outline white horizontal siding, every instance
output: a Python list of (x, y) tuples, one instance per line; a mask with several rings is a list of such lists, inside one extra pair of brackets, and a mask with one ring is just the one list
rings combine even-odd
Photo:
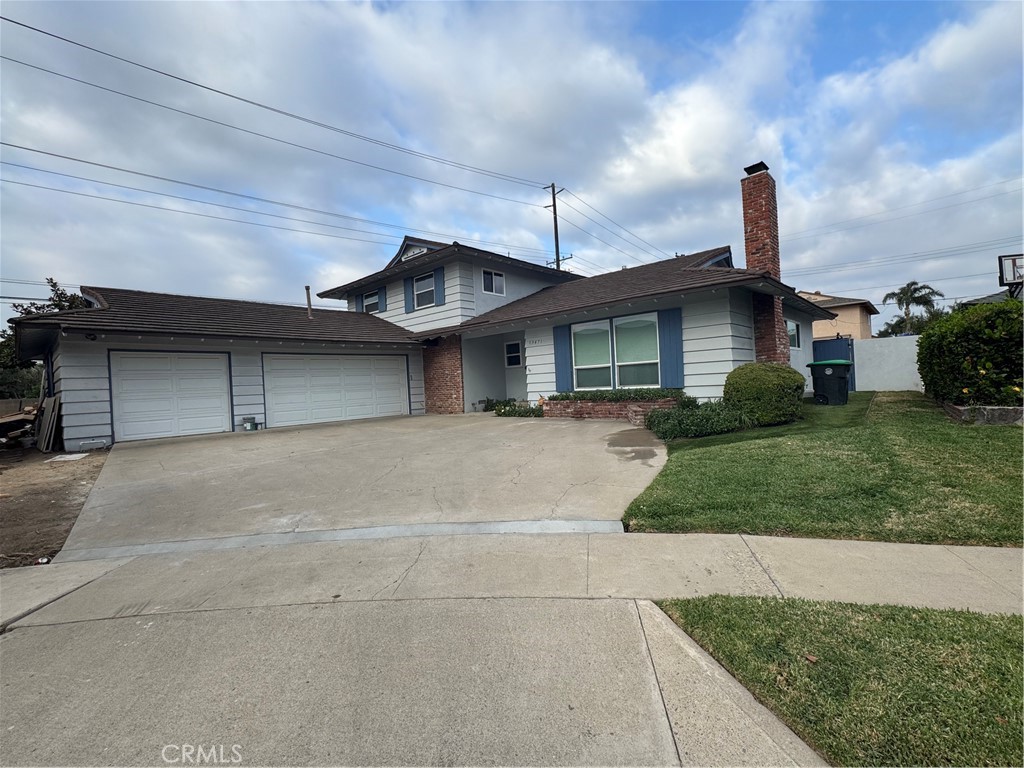
[[(476, 315), (472, 265), (461, 262), (444, 264), (444, 278), (445, 301), (443, 305), (424, 308), (407, 313), (405, 309), (405, 299), (404, 278), (385, 285), (387, 311), (377, 313), (378, 317), (415, 332), (456, 325)], [(431, 272), (434, 267), (429, 267), (422, 273), (409, 273), (409, 277)], [(350, 310), (355, 308), (354, 298), (349, 304)]]
[(698, 296), (683, 301), (683, 348), (684, 388), (687, 394), (702, 399), (721, 398), (726, 376), (735, 368), (754, 359), (752, 313), (749, 292), (742, 289), (735, 289), (728, 292)]
[(55, 390), (61, 394), (65, 450), (74, 451), (109, 446), (113, 441), (110, 410), (111, 404), (108, 350), (151, 352), (216, 352), (229, 354), (232, 392), (233, 427), (238, 430), (244, 417), (253, 416), (261, 423), (266, 423), (263, 381), (262, 353), (267, 353), (408, 355), (410, 380), (411, 412), (417, 414), (425, 413), (422, 356), (420, 350), (400, 349), (388, 346), (367, 345), (357, 348), (340, 344), (311, 343), (303, 344), (287, 344), (272, 342), (205, 340), (154, 338), (142, 343), (137, 336), (119, 337), (108, 334), (96, 342), (74, 339), (62, 339), (54, 359)]
[(547, 397), (557, 392), (554, 360), (555, 362), (552, 326), (531, 327), (525, 330), (525, 359), (527, 379), (527, 398), (531, 404), (535, 404), (540, 397)]

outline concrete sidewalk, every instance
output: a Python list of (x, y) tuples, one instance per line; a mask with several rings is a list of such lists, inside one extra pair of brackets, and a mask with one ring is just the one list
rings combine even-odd
[(219, 750), (229, 763), (236, 749), (242, 764), (515, 765), (820, 765), (821, 759), (646, 599), (719, 593), (794, 596), (1021, 613), (1022, 550), (766, 538), (727, 535), (505, 534), (359, 540), (143, 556), (0, 571), (0, 619), (10, 624), (0, 638), (3, 764), (153, 765), (180, 756), (185, 744)]
[(34, 606), (47, 606), (14, 624), (33, 625), (184, 611), (346, 601), (403, 600), (457, 598), (681, 598), (718, 593), (792, 597), (1021, 614), (1024, 601), (1024, 561), (1020, 548), (961, 547), (707, 534), (503, 534), (474, 536), (440, 536), (328, 542), (143, 556), (114, 562), (119, 566), (96, 578), (106, 560), (51, 565), (0, 572), (0, 627)]

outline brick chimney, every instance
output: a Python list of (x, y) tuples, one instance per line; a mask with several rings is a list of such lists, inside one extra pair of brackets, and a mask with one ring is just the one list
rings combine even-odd
[[(765, 273), (776, 280), (781, 279), (777, 205), (775, 182), (765, 162), (760, 162), (744, 169), (747, 176), (741, 180), (741, 189), (744, 225), (746, 269)], [(788, 364), (790, 360), (789, 338), (783, 317), (781, 298), (755, 292), (752, 294), (755, 355), (757, 361)]]

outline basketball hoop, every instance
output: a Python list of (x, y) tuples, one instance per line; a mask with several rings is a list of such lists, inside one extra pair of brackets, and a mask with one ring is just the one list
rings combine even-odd
[(999, 256), (999, 285), (1007, 288), (1009, 296), (1020, 299), (1024, 282), (1024, 255), (1020, 254)]

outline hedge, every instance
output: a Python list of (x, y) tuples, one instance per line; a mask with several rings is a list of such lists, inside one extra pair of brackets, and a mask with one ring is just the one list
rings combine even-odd
[(546, 400), (559, 401), (585, 401), (608, 402), (649, 401), (671, 398), (675, 398), (681, 402), (685, 399), (692, 400), (696, 405), (696, 399), (688, 397), (682, 389), (674, 388), (623, 388), (623, 389), (562, 392), (550, 395)]
[(648, 413), (645, 419), (645, 426), (659, 438), (665, 441), (680, 438), (695, 438), (737, 431), (749, 427), (749, 421), (742, 412), (722, 401), (711, 401), (688, 407), (677, 407), (665, 410), (655, 410)]
[(921, 336), (918, 343), (918, 368), (926, 392), (937, 400), (957, 405), (1020, 406), (1022, 402), (1024, 355), (1022, 351), (1023, 312), (1021, 302), (1012, 298), (996, 304), (983, 304), (956, 311), (932, 324)]

